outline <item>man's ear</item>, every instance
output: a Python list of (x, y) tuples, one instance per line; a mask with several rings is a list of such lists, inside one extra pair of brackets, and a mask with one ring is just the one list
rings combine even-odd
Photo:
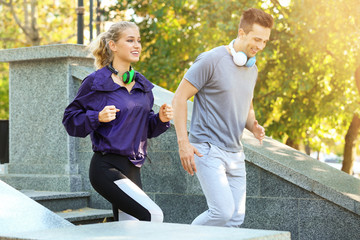
[(112, 51), (116, 51), (116, 45), (114, 41), (112, 40), (109, 41), (109, 46)]
[(238, 33), (238, 38), (241, 38), (246, 35), (245, 31), (241, 28), (239, 28)]

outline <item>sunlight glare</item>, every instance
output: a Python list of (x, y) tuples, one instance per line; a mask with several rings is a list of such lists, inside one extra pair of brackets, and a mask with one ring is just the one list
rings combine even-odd
[(116, 5), (118, 2), (117, 0), (101, 0), (103, 1), (99, 1), (101, 2), (101, 6), (104, 7), (108, 7)]
[[(267, 9), (274, 4), (270, 1), (272, 0), (267, 0), (263, 2), (261, 6), (262, 8)], [(281, 6), (284, 7), (289, 7), (289, 6), (291, 2), (291, 0), (280, 0), (278, 1)]]
[(280, 5), (284, 7), (288, 7), (290, 4), (291, 0), (279, 0)]

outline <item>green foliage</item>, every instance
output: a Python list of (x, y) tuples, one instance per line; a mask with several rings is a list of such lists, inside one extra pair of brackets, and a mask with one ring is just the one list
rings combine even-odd
[[(0, 37), (3, 49), (23, 47), (59, 43), (76, 43), (76, 37), (75, 33), (76, 27), (76, 15), (75, 11), (76, 1), (53, 1), (49, 0), (39, 1), (31, 0), (27, 1), (19, 0), (0, 0)], [(32, 14), (31, 7), (34, 3), (34, 14)]]
[[(257, 118), (265, 127), (268, 135), (285, 142), (289, 138), (295, 143), (308, 144), (315, 150), (330, 148), (344, 141), (344, 136), (354, 112), (360, 113), (359, 104), (360, 98), (356, 91), (354, 79), (354, 71), (360, 64), (360, 19), (360, 5), (357, 0), (339, 0), (335, 1), (321, 0), (292, 0), (289, 6), (284, 7), (276, 0), (170, 0), (121, 0), (105, 10), (107, 20), (112, 22), (130, 18), (138, 24), (141, 30), (143, 50), (141, 60), (135, 67), (154, 83), (175, 92), (184, 74), (198, 55), (217, 46), (227, 44), (236, 37), (241, 14), (246, 9), (252, 7), (261, 8), (274, 16), (275, 22), (270, 41), (264, 51), (257, 56), (257, 65), (259, 69), (259, 78), (255, 91), (254, 102)], [(75, 1), (66, 2), (56, 5), (57, 1), (38, 1), (38, 20), (37, 25), (42, 44), (66, 41), (75, 42), (74, 34), (76, 27)], [(2, 48), (11, 48), (31, 45), (4, 6), (0, 6), (0, 36), (2, 40)], [(17, 12), (21, 14), (20, 0), (15, 0)], [(0, 97), (0, 102), (6, 91), (6, 86)]]
[(256, 1), (219, 1), (203, 0), (199, 1), (191, 0), (187, 1), (181, 0), (174, 1), (164, 0), (155, 1), (141, 0), (131, 0), (127, 1), (121, 1), (116, 5), (110, 8), (108, 12), (108, 18), (116, 16), (124, 16), (129, 9), (133, 10), (132, 21), (137, 22), (140, 28), (142, 37), (143, 52), (141, 60), (135, 67), (141, 71), (148, 79), (157, 84), (170, 90), (175, 91), (184, 74), (191, 64), (201, 52), (209, 50), (218, 45), (228, 44), (237, 34), (237, 26), (239, 22), (241, 14), (241, 9), (247, 8), (253, 6)]
[(359, 44), (360, 35), (358, 18), (359, 14), (359, 5), (356, 0), (340, 1), (330, 1), (295, 0), (287, 7), (281, 6), (278, 1), (228, 1), (224, 0), (176, 1), (161, 0), (157, 1), (141, 0), (121, 1), (109, 10), (109, 16), (125, 16), (127, 10), (133, 9), (132, 20), (140, 25), (143, 41), (143, 57), (136, 67), (155, 83), (174, 91), (188, 68), (199, 54), (216, 46), (226, 44), (237, 35), (237, 28), (242, 10), (251, 7), (259, 7), (272, 14), (276, 20), (272, 35), (272, 39), (265, 50), (258, 56), (259, 78), (255, 93), (254, 104), (258, 119), (266, 128), (268, 135), (285, 142), (289, 138), (295, 143), (309, 144), (315, 150), (325, 149), (329, 146), (335, 146), (335, 143), (342, 142), (352, 115), (358, 108), (359, 98), (355, 91), (353, 74), (359, 58)]
[[(33, 45), (40, 45), (60, 43), (76, 43), (76, 37), (75, 33), (76, 25), (76, 15), (75, 11), (76, 1), (60, 1), (52, 1), (48, 0), (42, 1), (32, 1), (15, 0), (11, 1), (7, 0), (0, 0), (0, 48), (5, 49), (34, 46)], [(0, 119), (8, 119), (9, 115), (9, 96), (8, 63), (0, 63)], [(32, 19), (30, 8), (31, 2), (35, 2), (35, 12)], [(18, 21), (15, 20), (17, 17)]]
[(9, 115), (9, 100), (8, 96), (9, 92), (9, 86), (8, 77), (2, 73), (8, 72), (8, 64), (0, 64), (0, 119), (8, 119)]
[(330, 146), (334, 146), (336, 142), (343, 142), (343, 137), (355, 111), (359, 111), (359, 97), (355, 90), (354, 72), (359, 63), (360, 41), (360, 33), (356, 17), (360, 13), (359, 5), (352, 1), (318, 1), (294, 0), (289, 9), (285, 9), (280, 6), (272, 6), (273, 12), (277, 12), (275, 28), (272, 35), (273, 41), (268, 47), (272, 54), (263, 53), (265, 59), (259, 63), (260, 75), (256, 90), (255, 104), (260, 122), (265, 122), (267, 133), (278, 139), (286, 140), (288, 137), (298, 143), (302, 142), (311, 146), (315, 150), (325, 149)]

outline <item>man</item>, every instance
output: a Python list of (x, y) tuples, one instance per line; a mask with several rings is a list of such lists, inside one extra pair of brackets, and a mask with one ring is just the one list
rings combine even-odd
[[(179, 154), (183, 168), (192, 175), (196, 172), (206, 198), (209, 209), (197, 217), (192, 224), (234, 227), (238, 227), (243, 223), (245, 214), (246, 184), (245, 157), (241, 142), (242, 134), (245, 126), (261, 143), (265, 135), (264, 129), (256, 120), (252, 102), (254, 89), (258, 72), (255, 63), (255, 55), (264, 48), (269, 39), (273, 21), (273, 17), (261, 10), (251, 8), (244, 12), (241, 18), (237, 38), (227, 46), (220, 46), (199, 55), (195, 62), (186, 73), (176, 92), (172, 103), (174, 110), (174, 121), (179, 148)], [(190, 133), (188, 138), (186, 125), (187, 117), (187, 100), (195, 95)]]

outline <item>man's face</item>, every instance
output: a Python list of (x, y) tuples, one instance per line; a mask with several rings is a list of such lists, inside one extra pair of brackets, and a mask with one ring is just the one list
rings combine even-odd
[(239, 31), (239, 36), (242, 41), (242, 45), (241, 47), (245, 53), (249, 58), (254, 57), (257, 53), (265, 48), (267, 42), (269, 41), (271, 30), (270, 28), (266, 28), (257, 24), (254, 24), (252, 30), (247, 34), (245, 34), (241, 28)]

